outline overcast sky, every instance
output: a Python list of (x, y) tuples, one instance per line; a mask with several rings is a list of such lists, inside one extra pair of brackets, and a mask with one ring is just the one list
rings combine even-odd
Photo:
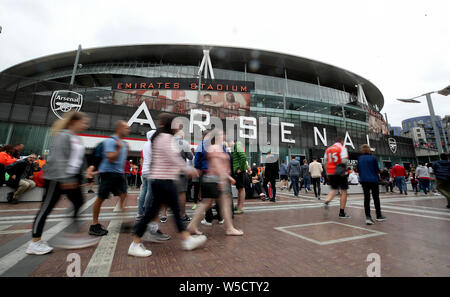
[[(3, 28), (0, 38), (0, 71), (19, 63), (42, 56), (76, 49), (80, 42), (84, 48), (114, 45), (164, 43), (194, 43), (249, 47), (282, 52), (313, 59), (347, 69), (366, 78), (376, 85), (384, 95), (385, 103), (382, 113), (387, 113), (389, 124), (400, 126), (402, 119), (429, 114), (424, 96), (421, 104), (409, 104), (398, 102), (394, 98), (406, 98), (441, 89), (450, 84), (450, 1), (335, 1), (233, 1), (184, 1), (161, 0), (157, 1), (90, 1), (2, 0), (0, 6), (0, 24)], [(434, 93), (432, 97), (436, 114), (441, 116), (450, 115), (450, 95), (446, 97)]]

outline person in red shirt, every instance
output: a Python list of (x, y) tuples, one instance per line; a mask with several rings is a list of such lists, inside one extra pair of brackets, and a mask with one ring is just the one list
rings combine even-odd
[(324, 204), (327, 209), (330, 201), (334, 199), (337, 194), (339, 188), (341, 192), (340, 199), (340, 207), (339, 218), (349, 218), (351, 217), (344, 212), (345, 208), (347, 199), (348, 181), (347, 177), (346, 164), (349, 158), (347, 150), (344, 145), (344, 137), (337, 137), (335, 143), (326, 150), (324, 158), (324, 161), (326, 165), (326, 171), (328, 175), (329, 184), (331, 188), (331, 190), (327, 196)]
[(403, 194), (407, 195), (407, 188), (405, 180), (405, 178), (407, 175), (405, 168), (402, 166), (397, 162), (396, 162), (394, 167), (392, 168), (390, 173), (392, 178), (394, 179), (394, 183), (399, 189), (401, 194), (405, 193)]
[(2, 186), (5, 182), (5, 175), (6, 171), (5, 167), (17, 161), (17, 159), (12, 156), (12, 155), (14, 151), (14, 147), (9, 145), (6, 145), (0, 148), (0, 186)]

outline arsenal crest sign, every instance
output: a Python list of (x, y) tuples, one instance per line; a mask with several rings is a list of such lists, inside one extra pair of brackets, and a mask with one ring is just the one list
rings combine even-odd
[(62, 119), (64, 114), (73, 110), (76, 111), (80, 111), (83, 101), (83, 95), (76, 92), (65, 90), (58, 90), (53, 92), (51, 99), (50, 105), (53, 112), (58, 118)]
[(396, 153), (397, 149), (397, 144), (396, 139), (392, 138), (389, 138), (388, 141), (389, 147), (392, 152), (392, 153)]

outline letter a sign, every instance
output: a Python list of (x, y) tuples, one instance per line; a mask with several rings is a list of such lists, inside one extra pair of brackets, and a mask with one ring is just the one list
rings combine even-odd
[[(133, 115), (128, 122), (128, 126), (130, 126), (131, 127), (133, 123), (139, 123), (140, 125), (149, 124), (154, 131), (156, 128), (147, 106), (145, 102), (142, 102), (142, 103)], [(138, 117), (142, 112), (143, 111), (144, 113), (146, 118), (145, 119), (139, 118)]]

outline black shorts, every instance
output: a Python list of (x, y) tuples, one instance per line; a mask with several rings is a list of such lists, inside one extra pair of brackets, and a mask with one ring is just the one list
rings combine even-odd
[(241, 172), (235, 175), (236, 184), (235, 185), (237, 189), (240, 189), (245, 188), (245, 178), (246, 172), (241, 171)]
[(288, 176), (286, 175), (280, 175), (280, 180), (286, 180), (287, 181), (288, 180)]
[(337, 175), (328, 175), (328, 180), (329, 184), (333, 190), (339, 190), (337, 189), (346, 190), (349, 188), (348, 184), (348, 180), (346, 174), (345, 176)]
[(218, 178), (211, 178), (207, 176), (203, 176), (200, 185), (202, 199), (205, 198), (211, 198), (215, 199), (220, 197), (221, 193), (221, 191), (219, 188)]
[(100, 173), (100, 184), (98, 192), (98, 197), (102, 199), (108, 199), (111, 192), (114, 196), (118, 196), (127, 193), (127, 184), (126, 180), (125, 175), (120, 173), (115, 173), (107, 172), (105, 173)]
[(188, 179), (186, 175), (185, 174), (181, 174), (180, 173), (179, 178), (176, 183), (177, 191), (178, 193), (187, 192), (188, 184)]
[(94, 178), (88, 178), (86, 179), (88, 184), (93, 183), (94, 182)]

